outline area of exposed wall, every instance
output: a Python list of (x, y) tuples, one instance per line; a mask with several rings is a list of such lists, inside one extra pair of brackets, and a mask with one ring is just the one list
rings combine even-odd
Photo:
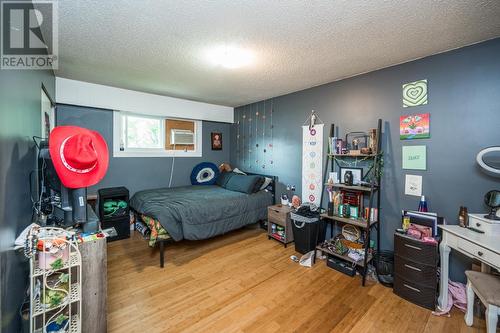
[(52, 98), (55, 98), (55, 78), (52, 71), (32, 70), (2, 70), (0, 74), (0, 282), (0, 332), (20, 332), (20, 319), (18, 312), (28, 282), (29, 268), (22, 252), (15, 252), (13, 248), (15, 237), (31, 222), (32, 206), (30, 199), (28, 179), (31, 171), (35, 169), (36, 161), (35, 146), (31, 136), (41, 136), (41, 89), (43, 84)]
[[(499, 180), (486, 175), (476, 166), (475, 157), (480, 149), (500, 142), (500, 63), (497, 58), (500, 53), (500, 38), (483, 43), (437, 55), (286, 95), (235, 109), (235, 124), (232, 129), (231, 162), (244, 169), (258, 169), (255, 146), (250, 153), (247, 147), (245, 161), (237, 151), (237, 120), (244, 114), (255, 117), (255, 111), (273, 108), (273, 147), (271, 151), (273, 164), (266, 167), (266, 172), (279, 176), (281, 184), (297, 184), (297, 193), (301, 194), (301, 158), (302, 136), (301, 127), (313, 108), (327, 125), (326, 133), (332, 122), (340, 129), (340, 137), (351, 131), (365, 131), (376, 126), (377, 118), (383, 119), (383, 135), (384, 167), (381, 216), (382, 220), (382, 248), (393, 249), (393, 232), (400, 224), (401, 209), (417, 209), (418, 197), (404, 195), (404, 184), (405, 174), (423, 175), (423, 191), (429, 201), (430, 209), (446, 217), (448, 223), (456, 224), (459, 206), (467, 206), (470, 212), (484, 212), (486, 208), (483, 203), (483, 196), (488, 190), (500, 188)], [(400, 141), (399, 136), (399, 116), (408, 114), (430, 112), (431, 139)], [(428, 78), (428, 105), (408, 108), (402, 108), (402, 84)], [(427, 145), (427, 171), (402, 170), (402, 145)], [(468, 261), (459, 254), (452, 254), (452, 278), (464, 280), (463, 269)]]
[[(107, 142), (110, 155), (110, 161), (108, 171), (104, 179), (98, 184), (89, 189), (89, 193), (94, 193), (100, 188), (119, 186), (126, 186), (132, 194), (139, 190), (168, 186), (172, 161), (172, 157), (113, 157), (112, 147), (113, 133), (113, 114), (112, 110), (66, 105), (58, 105), (56, 112), (57, 124), (79, 126), (97, 131), (102, 135)], [(229, 149), (230, 125), (225, 123), (203, 121), (203, 132), (203, 157), (175, 157), (174, 172), (172, 186), (190, 185), (190, 174), (194, 166), (203, 161), (209, 161), (217, 164), (229, 160)], [(221, 132), (223, 136), (223, 150), (211, 150), (210, 132)]]

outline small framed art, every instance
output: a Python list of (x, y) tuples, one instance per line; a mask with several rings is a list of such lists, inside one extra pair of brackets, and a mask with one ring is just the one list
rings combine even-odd
[(344, 184), (345, 175), (346, 171), (351, 171), (353, 176), (353, 184), (358, 186), (361, 182), (363, 177), (363, 168), (351, 167), (340, 167), (340, 182)]
[(222, 133), (218, 132), (212, 132), (211, 135), (211, 142), (212, 150), (222, 150)]

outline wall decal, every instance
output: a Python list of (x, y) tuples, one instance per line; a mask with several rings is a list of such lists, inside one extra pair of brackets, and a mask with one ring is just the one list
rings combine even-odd
[(235, 115), (235, 121), (233, 125), (236, 135), (236, 158), (237, 166), (243, 169), (258, 172), (271, 166), (274, 164), (273, 157), (273, 99), (270, 103), (266, 101), (244, 106), (236, 110)]
[(405, 195), (409, 195), (416, 196), (420, 197), (422, 194), (422, 176), (418, 175), (413, 175), (407, 174), (405, 177)]
[(400, 116), (400, 139), (403, 140), (417, 139), (430, 138), (430, 116), (429, 112), (424, 114), (419, 114)]
[(427, 104), (428, 100), (427, 95), (427, 79), (423, 79), (425, 80), (421, 80), (403, 84), (402, 89), (403, 87), (403, 107), (411, 107), (416, 106), (423, 105)]
[(426, 170), (426, 146), (402, 146), (402, 169), (421, 170)]
[(302, 168), (302, 196), (303, 202), (309, 202), (320, 206), (320, 202), (322, 187), (322, 181), (323, 167), (322, 163), (323, 149), (323, 130), (324, 124), (316, 124), (310, 129), (309, 125), (302, 126), (303, 135)]

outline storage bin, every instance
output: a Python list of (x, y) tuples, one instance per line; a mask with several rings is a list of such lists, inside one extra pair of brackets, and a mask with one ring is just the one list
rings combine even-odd
[(292, 212), (290, 215), (292, 222), (292, 227), (294, 239), (295, 246), (295, 250), (300, 253), (304, 254), (313, 250), (316, 248), (317, 242), (322, 243), (325, 239), (325, 223), (321, 221), (319, 216), (315, 218), (309, 218), (296, 214)]
[[(37, 258), (38, 256), (38, 267), (41, 269), (52, 269), (51, 265), (60, 258), (62, 261), (62, 265), (65, 265), (69, 259), (69, 244), (67, 244), (65, 240), (61, 239), (57, 239), (45, 240), (41, 239), (43, 240), (39, 240)], [(47, 247), (44, 251), (44, 246), (48, 245), (44, 242), (49, 242), (58, 246), (62, 246), (57, 251), (51, 252)]]

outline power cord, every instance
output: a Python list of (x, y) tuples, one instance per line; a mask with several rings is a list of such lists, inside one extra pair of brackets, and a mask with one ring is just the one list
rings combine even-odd
[(169, 183), (168, 187), (171, 188), (173, 175), (174, 168), (175, 162), (175, 156), (176, 148), (176, 144), (174, 144), (174, 148), (172, 160), (172, 164), (171, 169)]

